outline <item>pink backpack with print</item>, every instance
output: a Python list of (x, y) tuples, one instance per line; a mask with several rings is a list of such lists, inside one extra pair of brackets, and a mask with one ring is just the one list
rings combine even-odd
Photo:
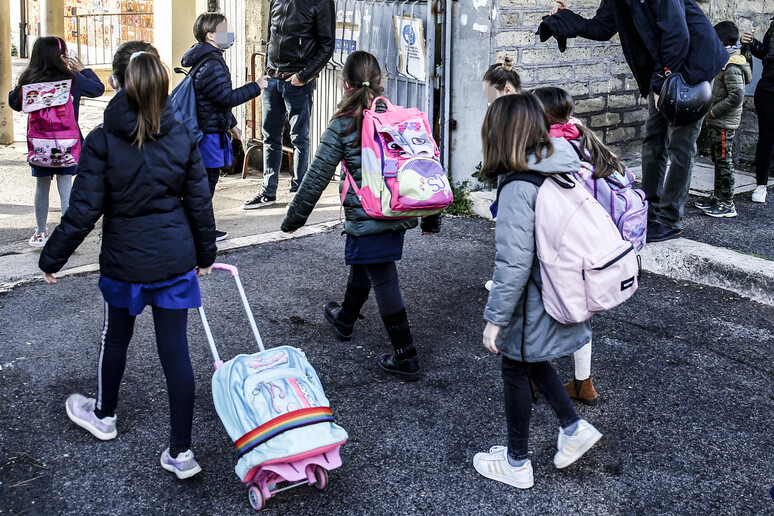
[[(438, 146), (432, 137), (432, 131), (425, 113), (416, 108), (405, 108), (392, 105), (386, 98), (378, 97), (364, 113), (361, 142), (361, 183), (359, 187), (344, 163), (343, 168), (345, 175), (341, 198), (343, 203), (349, 188), (353, 189), (364, 209), (370, 217), (377, 219), (409, 218), (437, 214), (452, 203), (453, 195), (447, 175), (440, 163)], [(376, 102), (383, 102), (387, 107), (386, 112), (376, 112)]]
[(22, 85), (22, 111), (28, 114), (27, 140), (28, 144), (28, 161), (31, 165), (48, 168), (57, 168), (70, 167), (77, 164), (81, 149), (80, 131), (75, 116), (72, 96), (70, 95), (72, 80), (66, 80)]

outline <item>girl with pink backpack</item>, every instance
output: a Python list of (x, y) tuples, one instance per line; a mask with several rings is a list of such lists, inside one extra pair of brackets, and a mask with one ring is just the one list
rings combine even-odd
[[(340, 189), (346, 222), (345, 263), (350, 266), (348, 281), (342, 304), (328, 300), (324, 307), (324, 315), (339, 340), (347, 341), (352, 338), (355, 323), (361, 316), (360, 311), (373, 287), (379, 311), (393, 347), (393, 352), (382, 354), (379, 359), (380, 367), (386, 372), (404, 380), (411, 381), (421, 378), (421, 370), (398, 280), (396, 263), (402, 256), (405, 231), (418, 226), (418, 217), (391, 218), (364, 208), (368, 195), (361, 156), (363, 147), (361, 139), (366, 111), (372, 116), (387, 112), (392, 107), (378, 99), (383, 93), (382, 72), (376, 58), (363, 50), (349, 54), (342, 71), (345, 95), (322, 137), (318, 149), (281, 226), (282, 231), (290, 233), (303, 226), (341, 163)], [(421, 228), (423, 235), (440, 232), (440, 214), (421, 217)]]
[(69, 205), (72, 177), (76, 174), (81, 135), (77, 123), (81, 96), (93, 98), (101, 96), (106, 89), (93, 71), (87, 68), (75, 57), (69, 57), (65, 40), (55, 36), (45, 36), (35, 40), (28, 66), (19, 75), (17, 86), (8, 94), (9, 104), (12, 109), (29, 113), (28, 132), (29, 161), (32, 173), (36, 180), (36, 190), (34, 202), (37, 228), (28, 243), (34, 247), (43, 247), (48, 239), (47, 222), (49, 207), (49, 194), (52, 178), (56, 175), (62, 214), (66, 211)]
[(581, 168), (581, 162), (571, 145), (563, 139), (550, 139), (549, 124), (539, 100), (529, 92), (499, 97), (489, 107), (482, 129), (483, 155), (482, 175), (498, 182), (499, 207), (495, 230), (496, 250), (493, 283), (484, 314), (486, 325), (482, 336), (485, 349), (502, 356), (502, 369), (508, 438), (507, 446), (494, 446), (487, 452), (475, 454), (473, 466), (483, 476), (524, 490), (534, 485), (532, 465), (528, 455), (529, 425), (532, 409), (530, 378), (546, 398), (559, 419), (560, 427), (554, 463), (559, 470), (571, 465), (592, 447), (603, 435), (578, 415), (550, 360), (572, 354), (591, 340), (590, 321), (572, 324), (561, 324), (547, 313), (543, 301), (541, 267), (537, 256), (535, 211), (540, 185), (554, 174), (573, 174)]

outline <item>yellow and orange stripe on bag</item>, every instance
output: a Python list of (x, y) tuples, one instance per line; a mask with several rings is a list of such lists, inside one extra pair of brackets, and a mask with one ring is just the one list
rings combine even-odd
[(330, 407), (312, 407), (293, 411), (273, 419), (240, 437), (235, 443), (238, 457), (241, 457), (257, 446), (280, 434), (289, 430), (324, 422), (333, 422), (334, 420)]

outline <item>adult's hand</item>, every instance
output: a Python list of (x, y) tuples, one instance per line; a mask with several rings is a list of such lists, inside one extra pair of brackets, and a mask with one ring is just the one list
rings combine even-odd
[(748, 31), (744, 31), (741, 36), (740, 41), (743, 44), (748, 44), (753, 42), (755, 30), (752, 30)]
[(659, 106), (658, 108), (659, 98), (659, 94), (655, 94), (654, 92), (654, 102), (656, 109), (660, 111)]
[(485, 348), (494, 354), (500, 354), (496, 346), (497, 338), (498, 338), (501, 327), (493, 324), (487, 321), (483, 334), (483, 344)]
[(289, 78), (286, 81), (297, 87), (304, 86), (306, 82), (302, 82), (298, 77), (298, 73), (294, 74)]
[(45, 283), (48, 284), (54, 284), (58, 283), (58, 281), (53, 274), (51, 274), (43, 272), (42, 276)]
[(198, 277), (202, 277), (207, 275), (211, 275), (212, 269), (211, 265), (210, 267), (203, 268), (197, 267), (196, 269), (197, 275)]
[(563, 0), (557, 0), (557, 5), (550, 11), (550, 15), (554, 15), (555, 14), (560, 10), (569, 8), (565, 1)]
[(231, 128), (231, 133), (234, 138), (241, 141), (242, 139), (242, 133), (238, 126), (235, 126)]

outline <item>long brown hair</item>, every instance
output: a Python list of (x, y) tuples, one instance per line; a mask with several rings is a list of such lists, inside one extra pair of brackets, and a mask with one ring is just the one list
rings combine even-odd
[[(580, 147), (586, 155), (585, 159), (594, 166), (593, 179), (605, 178), (616, 172), (625, 174), (625, 166), (621, 160), (607, 148), (594, 132), (580, 124), (575, 124), (581, 136)], [(536, 88), (533, 93), (542, 101), (547, 116), (551, 125), (568, 123), (573, 114), (574, 109), (572, 96), (563, 89), (555, 87)]]
[(384, 92), (382, 84), (382, 72), (376, 58), (370, 53), (363, 51), (355, 51), (349, 55), (342, 70), (342, 77), (349, 88), (346, 93), (332, 119), (345, 116), (352, 118), (347, 130), (348, 135), (354, 132), (358, 133), (357, 145), (359, 146), (363, 119), (363, 111), (371, 107), (373, 100)]
[(513, 172), (525, 172), (529, 170), (528, 159), (531, 154), (535, 154), (537, 162), (552, 155), (554, 151), (549, 134), (549, 123), (539, 99), (530, 93), (523, 92), (496, 98), (489, 107), (482, 126), (483, 160), (481, 174), (491, 180), (504, 173)]
[(167, 102), (169, 86), (169, 77), (167, 71), (161, 63), (157, 51), (148, 43), (134, 41), (126, 43), (119, 48), (114, 58), (113, 72), (115, 80), (125, 89), (128, 106), (137, 116), (137, 122), (133, 132), (136, 144), (141, 148), (146, 141), (153, 140), (160, 132), (162, 114)]
[(63, 59), (67, 54), (67, 46), (64, 40), (55, 36), (38, 37), (33, 46), (28, 65), (20, 74), (18, 78), (16, 89), (20, 90), (22, 85), (51, 81), (75, 78), (73, 73)]

